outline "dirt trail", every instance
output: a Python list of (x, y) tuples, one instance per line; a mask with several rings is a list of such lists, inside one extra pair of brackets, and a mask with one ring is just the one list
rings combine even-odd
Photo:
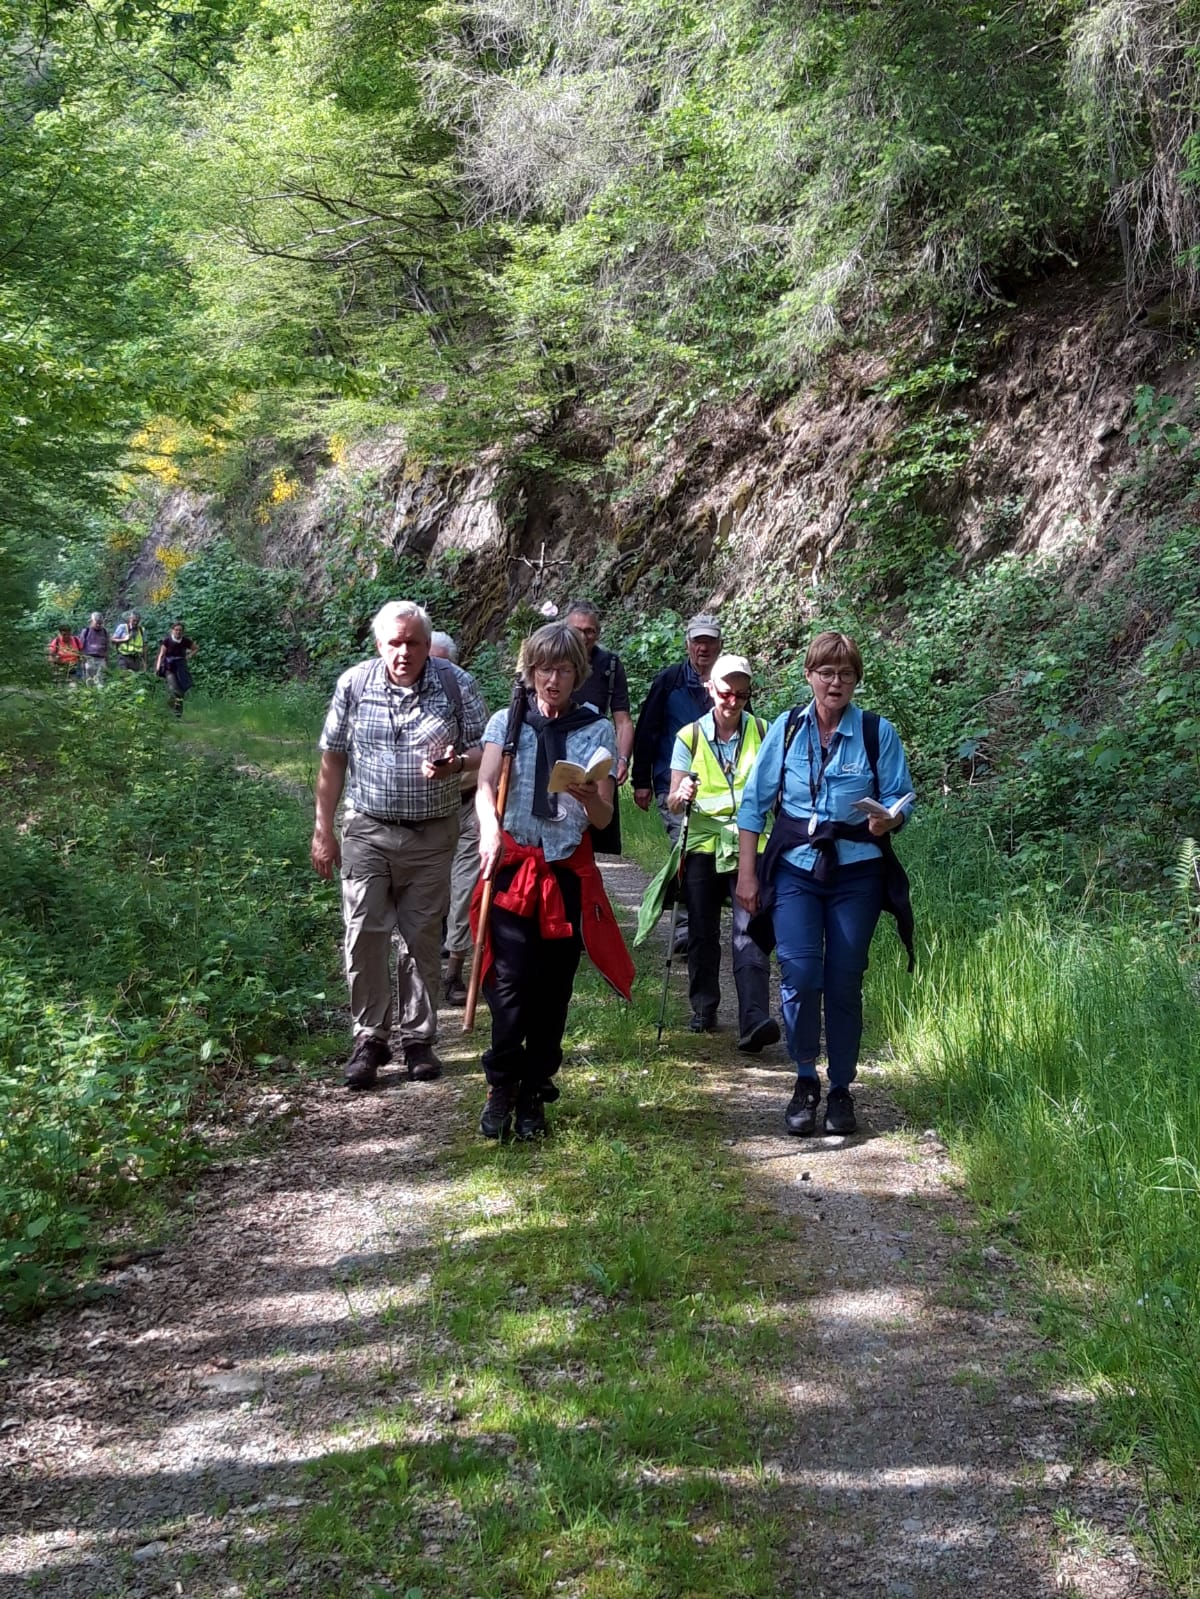
[[(416, 1396), (394, 1310), (399, 1278), (419, 1301), (451, 1179), (442, 1152), (447, 1124), (475, 1118), (482, 1093), (474, 1059), (449, 1012), (443, 1049), (452, 1072), (436, 1085), (395, 1081), (395, 1092), (350, 1097), (336, 1085), (263, 1088), (260, 1114), (291, 1117), (290, 1130), (270, 1155), (204, 1173), (174, 1245), (107, 1278), (102, 1298), (0, 1335), (0, 1599), (42, 1593), (61, 1599), (139, 1599), (168, 1594), (236, 1596), (230, 1552), (255, 1536), (256, 1521), (298, 1507), (305, 1495), (304, 1461), (373, 1441), (363, 1418), (383, 1396)], [(804, 1310), (799, 1341), (777, 1381), (796, 1424), (766, 1468), (789, 1531), (790, 1594), (910, 1599), (1075, 1594), (1081, 1599), (1146, 1599), (1158, 1593), (1124, 1535), (1138, 1508), (1135, 1488), (1086, 1453), (1086, 1396), (1038, 1385), (1038, 1340), (1023, 1317), (1011, 1263), (994, 1250), (973, 1263), (951, 1169), (937, 1140), (903, 1129), (876, 1070), (867, 1070), (857, 1096), (863, 1133), (852, 1141), (786, 1139), (780, 1116), (792, 1082), (782, 1047), (747, 1068), (727, 1033), (699, 1042), (699, 1076), (722, 1101), (734, 1153), (744, 1162), (757, 1197), (797, 1224), (782, 1298)], [(626, 863), (606, 868), (616, 899), (635, 903), (644, 879)], [(430, 1440), (447, 1424), (435, 1406), (423, 1420)], [(1086, 1523), (1092, 1533), (1065, 1539), (1061, 1530)]]

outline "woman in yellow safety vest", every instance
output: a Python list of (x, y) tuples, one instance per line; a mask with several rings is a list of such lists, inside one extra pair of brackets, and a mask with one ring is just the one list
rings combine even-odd
[(682, 884), (688, 913), (687, 956), (693, 1033), (715, 1031), (720, 996), (721, 918), (723, 905), (732, 903), (732, 966), (738, 1001), (738, 1047), (753, 1054), (780, 1039), (780, 1025), (770, 1014), (768, 957), (748, 935), (748, 915), (731, 894), (737, 871), (738, 841), (737, 814), (743, 791), (765, 733), (764, 723), (744, 709), (750, 699), (752, 671), (744, 656), (723, 653), (713, 665), (708, 686), (713, 710), (678, 731), (672, 757), (667, 807), (676, 814), (691, 806)]
[(145, 670), (147, 663), (146, 645), (139, 614), (131, 611), (114, 631), (112, 636), (119, 664), (129, 670)]

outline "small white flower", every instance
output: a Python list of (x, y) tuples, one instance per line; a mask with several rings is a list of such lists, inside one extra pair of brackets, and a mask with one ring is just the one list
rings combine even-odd
[(558, 608), (553, 602), (548, 600), (540, 608), (540, 614), (549, 621), (558, 616)]

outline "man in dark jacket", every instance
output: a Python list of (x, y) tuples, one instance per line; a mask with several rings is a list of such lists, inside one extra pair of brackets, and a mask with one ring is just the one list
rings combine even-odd
[(579, 685), (574, 696), (577, 703), (591, 703), (602, 715), (610, 718), (614, 725), (617, 749), (617, 763), (614, 775), (618, 786), (624, 785), (628, 776), (634, 733), (625, 670), (618, 656), (599, 645), (601, 622), (597, 607), (588, 600), (573, 600), (567, 608), (566, 621), (583, 635), (591, 673), (586, 683)]
[[(636, 805), (646, 811), (654, 799), (672, 847), (682, 826), (682, 814), (672, 814), (666, 802), (671, 779), (670, 763), (678, 730), (702, 717), (712, 707), (707, 685), (713, 664), (720, 653), (722, 634), (719, 622), (711, 615), (703, 612), (689, 619), (686, 631), (687, 659), (664, 669), (654, 678), (640, 713), (634, 735), (632, 778)], [(681, 915), (677, 928), (676, 950), (686, 949), (686, 918)]]

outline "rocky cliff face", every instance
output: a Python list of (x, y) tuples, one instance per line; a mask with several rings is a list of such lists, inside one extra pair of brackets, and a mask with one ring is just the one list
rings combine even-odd
[[(794, 574), (800, 586), (821, 575), (832, 553), (861, 537), (861, 507), (908, 459), (905, 501), (896, 516), (931, 515), (967, 564), (1007, 548), (1028, 554), (1075, 541), (1085, 555), (1120, 519), (1126, 476), (1133, 460), (1128, 432), (1136, 387), (1148, 382), (1187, 411), (1196, 379), (1195, 364), (1171, 360), (1168, 333), (1128, 320), (1121, 292), (1072, 271), (1045, 283), (1019, 307), (964, 328), (921, 394), (895, 377), (922, 367), (911, 340), (902, 357), (842, 355), (814, 382), (768, 408), (750, 399), (703, 413), (654, 460), (647, 445), (628, 449), (621, 473), (614, 469), (609, 440), (585, 413), (562, 424), (556, 442), (571, 477), (507, 473), (498, 455), (457, 471), (424, 469), (408, 459), (402, 437), (386, 434), (351, 447), (337, 465), (319, 468), (263, 536), (263, 560), (300, 568), (314, 588), (321, 584), (330, 547), (340, 539), (433, 562), (454, 552), (469, 611), (462, 631), (468, 648), (492, 632), (519, 600), (563, 599), (580, 585), (610, 606), (721, 602), (769, 568)], [(166, 539), (203, 542), (215, 529), (211, 505), (176, 490), (161, 503), (147, 550)], [(920, 416), (956, 416), (955, 452), (930, 455), (931, 469), (922, 478)]]

